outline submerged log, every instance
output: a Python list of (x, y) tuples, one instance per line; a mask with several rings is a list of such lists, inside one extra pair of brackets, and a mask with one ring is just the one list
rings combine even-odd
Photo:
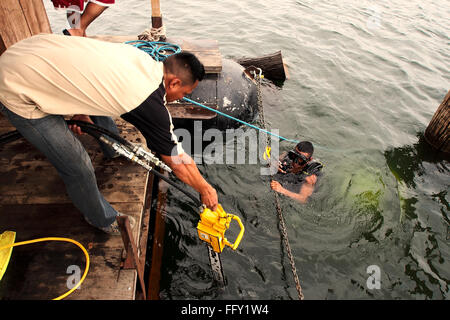
[(288, 77), (288, 73), (287, 68), (283, 61), (281, 51), (260, 57), (254, 58), (242, 58), (237, 60), (238, 63), (246, 68), (252, 66), (262, 69), (264, 77), (270, 80), (281, 81), (285, 81)]
[(437, 150), (445, 153), (450, 154), (450, 142), (449, 138), (450, 134), (450, 127), (450, 90), (445, 97), (443, 101), (435, 113), (430, 122), (426, 130), (424, 135), (425, 139), (431, 146)]

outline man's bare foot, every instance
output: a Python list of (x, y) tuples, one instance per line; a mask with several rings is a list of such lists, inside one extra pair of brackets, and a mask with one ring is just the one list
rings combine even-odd
[(81, 29), (67, 29), (68, 31), (71, 35), (72, 36), (77, 36), (86, 37), (86, 33), (85, 30)]

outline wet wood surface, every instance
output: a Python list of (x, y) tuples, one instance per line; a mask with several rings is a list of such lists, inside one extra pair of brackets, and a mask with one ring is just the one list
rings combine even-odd
[[(82, 215), (72, 204), (66, 193), (64, 184), (53, 167), (39, 151), (23, 139), (0, 146), (0, 233), (7, 230), (16, 231), (16, 242), (44, 237), (64, 237), (71, 238), (79, 242), (88, 250), (91, 261), (88, 275), (81, 287), (65, 299), (117, 299), (130, 300), (135, 298), (137, 274), (135, 270), (121, 270), (124, 247), (120, 236), (109, 236), (86, 223)], [(9, 266), (0, 284), (0, 299), (52, 299), (68, 291), (68, 283), (77, 277), (76, 270), (83, 274), (85, 266), (84, 253), (72, 243), (48, 242), (14, 248)], [(92, 137), (86, 135), (79, 137), (91, 157), (95, 169), (100, 191), (111, 204), (120, 212), (134, 216), (138, 224), (133, 230), (133, 235), (141, 253), (140, 258), (143, 264), (146, 249), (149, 214), (149, 184), (148, 173), (145, 169), (122, 158), (105, 160), (97, 143)], [(135, 128), (121, 120), (116, 120), (122, 136), (130, 142), (144, 142), (144, 139)], [(0, 135), (15, 129), (6, 118), (0, 115)]]

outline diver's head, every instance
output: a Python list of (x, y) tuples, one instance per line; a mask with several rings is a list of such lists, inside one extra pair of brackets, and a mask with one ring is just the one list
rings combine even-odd
[(307, 163), (311, 161), (313, 153), (314, 153), (314, 148), (311, 142), (307, 141), (302, 141), (297, 144), (294, 150), (289, 151), (289, 156), (293, 162), (294, 165), (302, 167), (306, 165)]
[(194, 54), (185, 51), (180, 53), (170, 56), (163, 62), (164, 66), (164, 82), (166, 93), (166, 100), (170, 102), (181, 99), (186, 95), (191, 93), (196, 88), (198, 84), (205, 76), (205, 70), (203, 65)]

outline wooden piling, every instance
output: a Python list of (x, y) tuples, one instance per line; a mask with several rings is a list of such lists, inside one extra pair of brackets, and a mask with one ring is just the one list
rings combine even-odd
[(154, 28), (158, 28), (162, 27), (162, 17), (161, 13), (160, 4), (159, 0), (151, 0), (152, 16), (152, 27)]
[(426, 130), (424, 135), (425, 139), (432, 147), (438, 151), (450, 154), (450, 142), (449, 138), (450, 134), (450, 105), (450, 90), (449, 90), (443, 101), (436, 111), (429, 124)]
[(0, 55), (9, 47), (15, 43), (36, 34), (43, 33), (51, 33), (50, 24), (42, 0), (0, 0)]
[[(158, 29), (163, 27), (162, 16), (160, 6), (160, 1), (158, 0), (151, 0), (152, 16), (151, 15), (152, 27), (154, 29)], [(165, 35), (161, 35), (159, 41), (166, 41), (166, 39)]]

